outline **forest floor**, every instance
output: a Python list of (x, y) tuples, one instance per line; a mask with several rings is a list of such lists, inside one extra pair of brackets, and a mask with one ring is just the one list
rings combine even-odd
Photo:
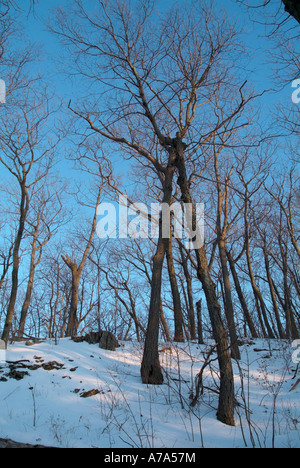
[(11, 344), (0, 362), (0, 439), (11, 439), (20, 443), (68, 448), (216, 448), (269, 447), (300, 448), (300, 384), (291, 391), (300, 376), (291, 358), (293, 350), (288, 341), (266, 340), (249, 341), (241, 346), (242, 358), (238, 365), (234, 363), (236, 398), (236, 427), (225, 426), (216, 419), (218, 374), (216, 355), (211, 356), (212, 362), (205, 368), (203, 376), (203, 391), (194, 407), (190, 406), (191, 398), (195, 396), (196, 378), (211, 347), (194, 343), (161, 345), (160, 352), (161, 363), (164, 370), (165, 382), (162, 386), (146, 386), (141, 384), (140, 367), (143, 345), (133, 342), (122, 342), (120, 348), (113, 352), (85, 343), (75, 343), (68, 339), (60, 339), (57, 345), (51, 340), (31, 346), (20, 343)]

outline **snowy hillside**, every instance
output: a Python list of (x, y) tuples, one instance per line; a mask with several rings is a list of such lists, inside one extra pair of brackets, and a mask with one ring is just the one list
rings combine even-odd
[(179, 448), (220, 447), (300, 447), (300, 385), (290, 392), (300, 375), (295, 376), (296, 365), (291, 362), (291, 348), (288, 342), (257, 340), (241, 347), (242, 357), (239, 368), (235, 365), (235, 382), (237, 397), (236, 420), (237, 424), (235, 428), (228, 427), (217, 421), (215, 416), (217, 403), (216, 384), (219, 379), (214, 380), (216, 360), (205, 370), (203, 384), (205, 388), (195, 407), (190, 407), (190, 397), (195, 391), (195, 378), (202, 365), (209, 346), (186, 344), (161, 349), (160, 355), (165, 374), (165, 384), (160, 387), (148, 387), (141, 384), (140, 375), (140, 364), (142, 348), (138, 343), (126, 342), (115, 352), (101, 350), (98, 346), (85, 343), (75, 343), (68, 339), (61, 339), (57, 346), (51, 340), (28, 348), (23, 342), (10, 345), (6, 355), (7, 363), (0, 363), (0, 438), (9, 438), (20, 442), (69, 448), (90, 447), (117, 448)]

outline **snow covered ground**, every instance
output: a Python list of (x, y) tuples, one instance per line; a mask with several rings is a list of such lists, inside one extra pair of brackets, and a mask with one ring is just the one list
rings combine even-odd
[[(242, 359), (239, 365), (234, 365), (237, 400), (235, 428), (225, 426), (216, 419), (217, 397), (216, 391), (217, 377), (217, 360), (205, 369), (203, 383), (206, 388), (195, 407), (190, 407), (190, 396), (195, 394), (195, 378), (204, 361), (210, 345), (185, 344), (166, 346), (162, 344), (160, 355), (165, 374), (165, 384), (159, 387), (148, 387), (141, 384), (140, 367), (142, 348), (138, 343), (124, 342), (116, 352), (106, 351), (85, 343), (75, 343), (68, 339), (61, 339), (57, 346), (52, 340), (29, 347), (22, 343), (11, 344), (6, 353), (6, 363), (0, 363), (0, 438), (9, 438), (19, 442), (69, 448), (200, 448), (279, 447), (300, 448), (300, 385), (290, 392), (300, 375), (295, 376), (296, 365), (291, 362), (292, 349), (290, 343), (273, 340), (256, 340), (241, 347)], [(14, 373), (11, 362), (24, 361), (19, 363)], [(20, 381), (18, 372), (27, 372)], [(85, 398), (92, 389), (96, 394)], [(11, 378), (5, 375), (11, 372)]]

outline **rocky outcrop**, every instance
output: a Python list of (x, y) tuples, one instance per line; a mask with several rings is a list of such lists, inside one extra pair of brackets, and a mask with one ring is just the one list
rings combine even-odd
[(86, 335), (83, 337), (77, 337), (73, 338), (73, 341), (78, 342), (86, 342), (90, 344), (99, 344), (100, 349), (107, 349), (105, 350), (115, 351), (116, 348), (120, 347), (118, 340), (116, 338), (113, 333), (106, 331), (100, 331), (98, 332), (91, 332)]

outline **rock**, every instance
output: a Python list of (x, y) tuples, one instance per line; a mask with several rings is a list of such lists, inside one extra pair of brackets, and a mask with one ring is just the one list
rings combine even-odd
[(100, 349), (112, 350), (110, 351), (115, 351), (116, 348), (120, 346), (117, 339), (116, 338), (113, 334), (113, 333), (106, 331), (100, 331), (98, 332), (91, 332), (86, 335), (83, 337), (74, 337), (73, 340), (74, 341), (78, 343), (82, 342), (86, 342), (90, 344), (99, 344)]
[(88, 398), (96, 395), (100, 393), (100, 391), (96, 389), (91, 390), (86, 392), (81, 393), (80, 396), (82, 398)]
[(8, 374), (5, 374), (5, 376), (16, 380), (18, 381), (23, 379), (25, 376), (29, 376), (29, 373), (26, 371), (20, 371), (13, 368)]
[(115, 351), (116, 348), (120, 347), (120, 346), (117, 339), (116, 338), (111, 332), (109, 332), (103, 331), (101, 337), (99, 344), (99, 347), (102, 349), (110, 350), (111, 351)]
[(75, 336), (77, 337), (73, 337), (72, 340), (73, 341), (76, 343), (81, 343), (85, 341), (85, 337)]
[(100, 342), (102, 333), (104, 333), (101, 331), (99, 332), (91, 332), (89, 333), (85, 336), (84, 340), (90, 344), (96, 344)]
[(0, 449), (13, 448), (18, 448), (22, 449), (26, 448), (55, 448), (53, 447), (47, 447), (40, 445), (34, 445), (19, 443), (9, 439), (0, 439)]
[(59, 363), (55, 361), (50, 361), (52, 362), (44, 363), (42, 364), (42, 368), (47, 371), (55, 370), (59, 370), (63, 368), (64, 364)]

